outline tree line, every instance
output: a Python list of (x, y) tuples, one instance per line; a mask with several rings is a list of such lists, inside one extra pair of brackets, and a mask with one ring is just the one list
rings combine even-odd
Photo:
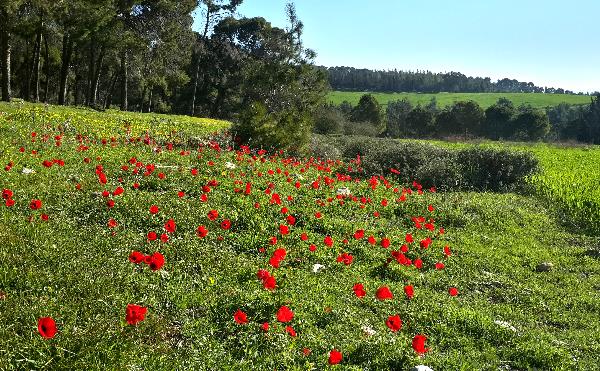
[[(303, 25), (297, 16), (292, 2), (285, 9), (289, 24), (286, 28), (274, 27), (262, 17), (242, 18), (235, 12), (243, 0), (0, 0), (0, 78), (2, 100), (8, 101), (13, 98), (64, 105), (83, 105), (99, 109), (118, 108), (131, 111), (187, 114), (245, 121), (236, 128), (240, 141), (260, 137), (267, 140), (268, 135), (257, 132), (271, 120), (287, 120), (295, 126), (323, 102), (326, 89), (326, 78), (323, 72), (314, 67), (314, 51), (304, 48), (301, 40)], [(198, 32), (192, 30), (194, 12), (198, 12), (202, 26)]]
[(443, 108), (438, 107), (435, 97), (426, 105), (414, 105), (407, 99), (389, 102), (384, 112), (374, 96), (365, 93), (355, 107), (346, 101), (339, 105), (326, 105), (316, 112), (314, 132), (321, 134), (342, 134), (376, 136), (399, 138), (449, 138), (447, 137), (502, 139), (507, 140), (530, 141), (544, 140), (555, 141), (574, 140), (587, 143), (600, 144), (600, 94), (591, 97), (591, 103), (585, 106), (564, 104), (542, 110), (525, 104), (517, 107), (508, 99), (502, 97), (494, 104), (484, 110), (476, 101), (460, 101)]
[(329, 84), (333, 90), (355, 91), (390, 92), (417, 92), (428, 93), (451, 92), (476, 93), (492, 93), (496, 92), (507, 93), (536, 93), (559, 94), (574, 94), (574, 91), (551, 87), (540, 87), (531, 82), (521, 82), (514, 79), (504, 78), (494, 82), (488, 77), (475, 77), (467, 76), (459, 72), (434, 73), (430, 71), (415, 71), (381, 70), (360, 69), (341, 66), (343, 67), (319, 67), (327, 72)]

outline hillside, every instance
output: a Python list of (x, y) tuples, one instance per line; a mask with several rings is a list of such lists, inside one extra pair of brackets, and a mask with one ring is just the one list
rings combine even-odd
[[(600, 273), (598, 239), (565, 228), (544, 202), (528, 194), (477, 192), (441, 192), (413, 183), (400, 185), (393, 176), (355, 179), (342, 173), (355, 163), (292, 158), (244, 148), (230, 150), (227, 137), (213, 134), (228, 127), (227, 123), (195, 118), (81, 110), (58, 107), (0, 105), (0, 191), (0, 363), (3, 369), (324, 369), (337, 361), (343, 369), (407, 369), (423, 363), (435, 369), (592, 369), (597, 366)], [(205, 141), (190, 140), (201, 135)]]
[[(390, 101), (400, 100), (404, 98), (408, 99), (414, 104), (427, 105), (434, 96), (437, 100), (438, 106), (443, 107), (451, 104), (456, 101), (473, 100), (485, 109), (493, 104), (500, 98), (504, 97), (509, 99), (517, 106), (524, 104), (529, 104), (540, 109), (549, 106), (554, 106), (564, 102), (570, 104), (590, 104), (590, 96), (579, 95), (559, 94), (527, 93), (439, 93), (435, 94), (415, 93), (372, 93), (380, 103), (385, 106)], [(358, 104), (360, 97), (367, 92), (352, 92), (334, 91), (329, 93), (327, 98), (331, 103), (340, 104), (345, 100), (354, 105)]]

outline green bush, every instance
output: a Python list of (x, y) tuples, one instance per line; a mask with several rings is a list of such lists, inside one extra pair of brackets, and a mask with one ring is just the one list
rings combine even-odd
[[(489, 148), (473, 147), (457, 150), (440, 147), (426, 143), (416, 142), (400, 142), (395, 140), (355, 136), (317, 136), (314, 143), (327, 143), (328, 148), (337, 147), (345, 160), (356, 159), (357, 155), (361, 155), (361, 176), (383, 175), (387, 177), (396, 177), (402, 182), (418, 181), (425, 187), (435, 186), (440, 189), (446, 190), (512, 191), (524, 185), (526, 177), (538, 171), (538, 160), (529, 153)], [(391, 169), (398, 170), (400, 174), (393, 173)]]
[(309, 143), (312, 124), (310, 113), (291, 108), (275, 112), (269, 112), (264, 104), (258, 102), (254, 102), (244, 109), (232, 127), (232, 131), (237, 138), (243, 143), (247, 144), (254, 148), (262, 148), (270, 150), (285, 150), (291, 153), (298, 153)]

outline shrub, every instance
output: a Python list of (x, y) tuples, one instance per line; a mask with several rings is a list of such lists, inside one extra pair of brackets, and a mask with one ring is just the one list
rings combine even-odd
[[(424, 187), (435, 186), (443, 190), (511, 191), (525, 184), (526, 177), (535, 173), (538, 169), (538, 160), (530, 153), (479, 147), (472, 147), (458, 150), (450, 149), (420, 142), (399, 142), (395, 140), (354, 136), (341, 136), (337, 137), (320, 137), (320, 141), (338, 149), (345, 160), (355, 159), (357, 155), (361, 155), (362, 176), (382, 175), (388, 177), (396, 177), (403, 182), (419, 181)], [(398, 170), (400, 174), (393, 174), (390, 169)]]
[(242, 143), (246, 143), (255, 148), (264, 148), (269, 150), (280, 149), (286, 150), (291, 153), (299, 152), (309, 141), (312, 124), (310, 114), (293, 108), (289, 108), (281, 111), (273, 112), (269, 112), (263, 103), (258, 102), (254, 102), (241, 112), (238, 119), (232, 127), (232, 131)]

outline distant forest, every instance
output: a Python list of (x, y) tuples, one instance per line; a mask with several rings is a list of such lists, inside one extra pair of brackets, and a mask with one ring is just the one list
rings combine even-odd
[(573, 91), (551, 87), (540, 87), (531, 82), (523, 82), (513, 79), (504, 78), (495, 82), (488, 77), (475, 77), (467, 76), (459, 72), (452, 72), (436, 73), (429, 71), (409, 71), (361, 69), (341, 66), (343, 67), (319, 67), (327, 73), (330, 86), (334, 90), (353, 91), (388, 92), (410, 92), (433, 93), (443, 92), (468, 93), (536, 93), (559, 94), (575, 94)]

